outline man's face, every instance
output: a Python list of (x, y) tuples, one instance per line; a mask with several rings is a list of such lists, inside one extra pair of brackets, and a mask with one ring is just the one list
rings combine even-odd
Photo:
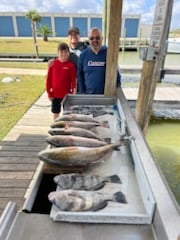
[(71, 33), (70, 31), (70, 34), (68, 36), (70, 43), (78, 43), (80, 39), (80, 35), (77, 33), (72, 31)]
[(99, 51), (100, 47), (101, 49), (102, 43), (102, 37), (100, 32), (96, 30), (92, 31), (89, 35), (89, 40), (90, 46), (93, 50), (98, 51)]

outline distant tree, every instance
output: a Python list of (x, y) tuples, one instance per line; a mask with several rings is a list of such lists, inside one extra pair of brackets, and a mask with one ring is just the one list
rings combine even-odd
[(30, 19), (31, 21), (32, 37), (33, 35), (34, 44), (36, 52), (37, 59), (38, 57), (39, 59), (38, 44), (37, 46), (36, 33), (36, 26), (37, 22), (40, 22), (41, 18), (41, 17), (36, 10), (30, 10), (26, 15), (26, 17)]
[(41, 25), (38, 30), (38, 33), (42, 36), (44, 41), (48, 41), (48, 37), (51, 33), (52, 35), (52, 31), (48, 25)]

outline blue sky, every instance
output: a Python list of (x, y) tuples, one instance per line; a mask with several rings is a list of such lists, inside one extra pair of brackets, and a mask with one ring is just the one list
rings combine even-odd
[[(30, 10), (35, 9), (39, 12), (57, 12), (62, 13), (60, 12), (73, 13), (102, 13), (103, 5), (103, 0), (93, 0), (89, 1), (77, 0), (12, 0), (0, 0), (0, 11), (3, 12), (13, 11), (18, 12), (26, 12)], [(151, 24), (153, 22), (156, 0), (123, 0), (123, 14), (141, 14), (141, 23), (147, 23)], [(180, 28), (180, 20), (179, 22), (180, 14), (180, 0), (174, 0), (174, 2), (171, 23), (171, 28)]]

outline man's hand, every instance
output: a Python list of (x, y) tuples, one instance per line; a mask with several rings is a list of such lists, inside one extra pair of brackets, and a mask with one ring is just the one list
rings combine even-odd
[(53, 66), (55, 59), (50, 59), (48, 62), (48, 68)]

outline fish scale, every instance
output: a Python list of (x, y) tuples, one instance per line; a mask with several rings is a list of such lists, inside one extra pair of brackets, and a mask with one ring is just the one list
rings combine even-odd
[(48, 196), (49, 201), (56, 205), (60, 210), (65, 211), (74, 211), (72, 212), (81, 211), (94, 211), (99, 210), (107, 205), (107, 202), (110, 201), (126, 204), (127, 202), (125, 195), (121, 192), (117, 192), (113, 194), (108, 194), (97, 191), (96, 192), (92, 191), (75, 190), (69, 189), (70, 190), (65, 190), (55, 191), (51, 192)]
[(108, 153), (112, 152), (115, 148), (120, 146), (124, 143), (121, 142), (117, 142), (119, 143), (108, 144), (104, 146), (91, 148), (85, 147), (64, 147), (58, 148), (46, 149), (38, 153), (38, 155), (39, 159), (46, 162), (58, 164), (66, 166), (85, 166), (89, 164), (91, 164), (103, 159)]
[(118, 175), (113, 175), (105, 177), (102, 177), (98, 175), (86, 175), (75, 173), (70, 173), (68, 174), (61, 174), (54, 177), (54, 182), (58, 185), (60, 189), (67, 189), (86, 190), (96, 190), (101, 188), (106, 184), (104, 183), (109, 182), (119, 184), (121, 183), (121, 181)]

